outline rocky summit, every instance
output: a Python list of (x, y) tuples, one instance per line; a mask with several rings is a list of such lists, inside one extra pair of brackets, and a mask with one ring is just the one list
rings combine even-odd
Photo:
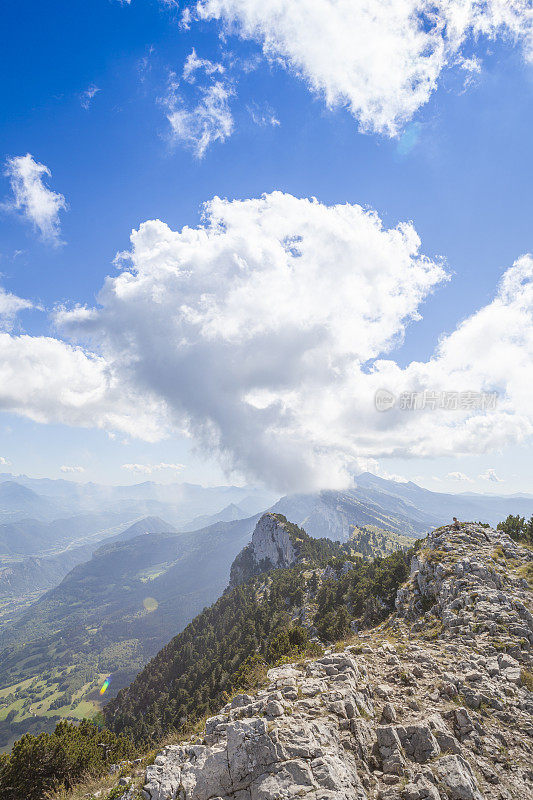
[(234, 586), (247, 580), (253, 576), (270, 569), (291, 567), (296, 563), (299, 554), (298, 545), (294, 532), (297, 528), (289, 523), (283, 515), (266, 512), (259, 520), (254, 530), (251, 542), (241, 552), (232, 564), (230, 576), (230, 586)]
[(531, 578), (533, 553), (504, 534), (478, 524), (441, 527), (431, 534), (413, 559), (410, 578), (398, 593), (395, 613), (376, 629), (359, 634), (348, 645), (317, 658), (270, 669), (267, 686), (254, 695), (239, 694), (207, 722), (201, 736), (184, 744), (166, 746), (147, 769), (142, 796), (147, 800), (382, 800), (524, 800), (533, 795), (533, 675), (531, 670), (533, 637)]

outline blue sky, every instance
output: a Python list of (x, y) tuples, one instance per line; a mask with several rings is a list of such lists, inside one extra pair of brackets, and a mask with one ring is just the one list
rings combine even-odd
[[(65, 197), (67, 208), (59, 212), (61, 245), (44, 239), (20, 210), (13, 210), (9, 175), (3, 175), (0, 256), (3, 289), (39, 307), (20, 312), (8, 336), (52, 337), (77, 344), (108, 359), (122, 360), (101, 324), (96, 342), (57, 328), (52, 309), (80, 304), (92, 307), (107, 275), (116, 277), (115, 253), (129, 249), (129, 233), (146, 220), (160, 219), (173, 230), (199, 226), (202, 204), (214, 197), (247, 200), (278, 190), (298, 198), (316, 198), (321, 205), (355, 204), (374, 209), (386, 229), (410, 220), (421, 240), (420, 251), (435, 263), (443, 258), (450, 280), (438, 280), (407, 315), (420, 317), (400, 328), (397, 345), (379, 351), (402, 369), (430, 360), (442, 336), (452, 333), (462, 321), (492, 302), (502, 275), (520, 256), (531, 251), (531, 152), (533, 66), (525, 56), (520, 37), (466, 38), (462, 58), (479, 58), (482, 66), (467, 70), (454, 63), (443, 68), (428, 102), (415, 109), (393, 137), (380, 130), (360, 131), (361, 116), (342, 105), (332, 109), (296, 68), (261, 54), (261, 43), (237, 34), (224, 36), (221, 20), (192, 21), (188, 28), (179, 22), (186, 4), (161, 3), (156, 0), (56, 2), (6, 3), (2, 28), (0, 100), (4, 111), (0, 145), (3, 161), (28, 154), (51, 171), (44, 184)], [(58, 476), (62, 465), (84, 467), (74, 478), (122, 482), (147, 476), (121, 465), (183, 464), (182, 479), (208, 483), (227, 479), (272, 482), (274, 451), (264, 446), (264, 467), (235, 436), (238, 425), (231, 421), (218, 448), (205, 438), (204, 423), (213, 421), (212, 410), (200, 410), (201, 399), (195, 398), (193, 430), (184, 438), (175, 419), (158, 441), (148, 441), (107, 424), (63, 424), (64, 415), (51, 407), (28, 412), (29, 404), (0, 398), (0, 453), (14, 472)], [(495, 437), (487, 452), (466, 442), (453, 453), (436, 445), (424, 453), (407, 445), (408, 433), (389, 451), (373, 442), (370, 449), (359, 437), (348, 454), (384, 474), (402, 475), (435, 489), (531, 491), (531, 441), (516, 432), (531, 423), (510, 399), (504, 410), (514, 416), (513, 433)], [(190, 110), (221, 75), (234, 131), (223, 141), (213, 141), (200, 159), (189, 142), (173, 133), (167, 116), (172, 109)], [(194, 83), (183, 78), (183, 65), (194, 48), (198, 58), (222, 65), (220, 74), (198, 69)], [(179, 471), (163, 468), (150, 474), (157, 479), (174, 479)], [(510, 396), (503, 377), (499, 373), (487, 382)], [(215, 417), (219, 425), (239, 408), (234, 405)], [(531, 371), (526, 342), (517, 358)], [(338, 454), (343, 433), (340, 427), (330, 448)], [(318, 432), (314, 453), (330, 446)], [(378, 351), (363, 360), (363, 372), (370, 370)], [(478, 477), (493, 469), (501, 481)], [(450, 388), (480, 388), (476, 382)], [(180, 388), (175, 407), (185, 402)], [(299, 469), (288, 456), (287, 469)], [(147, 385), (145, 371), (137, 390)]]

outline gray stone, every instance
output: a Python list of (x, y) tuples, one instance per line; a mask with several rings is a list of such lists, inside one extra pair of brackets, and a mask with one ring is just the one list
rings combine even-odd
[[(369, 633), (360, 632), (357, 645), (300, 664), (278, 666), (268, 671), (269, 686), (255, 696), (237, 695), (220, 714), (207, 720), (205, 739), (165, 748), (147, 769), (143, 797), (150, 800), (310, 800), (482, 800), (484, 788), (488, 800), (508, 800), (512, 797), (526, 798), (531, 790), (529, 771), (523, 767), (531, 758), (527, 736), (533, 736), (533, 700), (518, 678), (522, 667), (530, 669), (533, 638), (530, 594), (522, 589), (510, 566), (505, 569), (491, 556), (500, 544), (519, 564), (533, 560), (533, 555), (501, 533), (469, 522), (457, 530), (446, 527), (431, 534), (415, 558), (411, 577), (397, 593), (397, 614)], [(442, 623), (438, 639), (424, 639), (427, 626)], [(454, 707), (449, 700), (463, 694), (465, 707)], [(438, 702), (439, 714), (428, 700), (428, 696)], [(431, 614), (424, 613), (431, 602)]]
[(390, 703), (386, 703), (382, 710), (382, 714), (381, 719), (382, 723), (392, 723), (396, 721), (396, 712), (393, 705)]
[(437, 741), (433, 735), (429, 725), (425, 724), (415, 724), (404, 727), (398, 726), (397, 730), (401, 743), (406, 754), (409, 758), (419, 763), (423, 763), (440, 754), (440, 748)]
[(265, 711), (267, 716), (276, 717), (282, 716), (284, 712), (283, 707), (281, 703), (275, 700), (271, 700), (266, 704)]
[(437, 762), (436, 767), (439, 776), (446, 787), (450, 800), (484, 800), (483, 796), (480, 791), (471, 768), (467, 761), (459, 755), (449, 755), (442, 758)]

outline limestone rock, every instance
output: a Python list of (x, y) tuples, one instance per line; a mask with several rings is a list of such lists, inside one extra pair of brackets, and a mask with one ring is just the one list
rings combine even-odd
[[(458, 531), (449, 526), (432, 533), (413, 561), (410, 579), (397, 595), (397, 613), (374, 631), (358, 633), (357, 643), (319, 658), (273, 668), (267, 673), (268, 686), (253, 695), (239, 694), (206, 723), (203, 740), (166, 747), (147, 769), (143, 796), (147, 800), (437, 800), (512, 800), (532, 796), (531, 742), (533, 735), (533, 697), (520, 673), (532, 668), (533, 635), (532, 594), (513, 569), (532, 560), (533, 554), (503, 534), (476, 524), (465, 524)], [(247, 557), (270, 559), (274, 565), (290, 565), (296, 556), (288, 531), (271, 515), (264, 515)], [(513, 561), (502, 567), (501, 554)]]
[(471, 768), (467, 761), (458, 755), (450, 755), (442, 758), (437, 762), (437, 771), (442, 781), (446, 786), (450, 800), (483, 800), (483, 796), (478, 788), (477, 783)]
[(251, 543), (242, 550), (233, 563), (230, 576), (230, 585), (234, 586), (247, 580), (251, 577), (262, 572), (277, 568), (288, 568), (296, 564), (298, 553), (293, 541), (287, 524), (279, 514), (265, 513), (258, 521), (254, 530)]

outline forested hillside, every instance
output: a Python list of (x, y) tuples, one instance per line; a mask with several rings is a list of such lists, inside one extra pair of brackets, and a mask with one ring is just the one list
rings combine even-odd
[[(323, 640), (333, 641), (349, 634), (352, 621), (362, 626), (372, 624), (385, 617), (392, 609), (397, 588), (407, 577), (411, 554), (403, 551), (367, 562), (347, 553), (347, 546), (336, 544), (335, 550), (340, 573), (323, 569), (332, 554), (329, 546), (322, 561), (309, 559), (291, 569), (280, 569), (258, 576), (226, 593), (211, 607), (198, 616), (147, 665), (129, 688), (121, 691), (104, 710), (107, 724), (114, 732), (127, 734), (137, 742), (156, 741), (171, 730), (185, 730), (205, 714), (214, 713), (228, 693), (238, 688), (251, 688), (264, 673), (265, 669), (284, 655), (309, 649), (313, 635), (318, 633)], [(351, 567), (342, 574), (342, 567), (347, 561)]]
[[(447, 612), (439, 622), (440, 606), (434, 601), (438, 592), (450, 603), (447, 586), (463, 586), (466, 580), (454, 581), (452, 573), (467, 575), (474, 589), (487, 579), (489, 593), (501, 597), (490, 582), (498, 579), (524, 599), (531, 584), (531, 553), (481, 523), (441, 527), (426, 540), (383, 557), (367, 560), (356, 554), (351, 543), (317, 542), (279, 515), (266, 514), (268, 525), (257, 524), (255, 544), (258, 552), (275, 521), (276, 544), (281, 550), (285, 532), (299, 548), (297, 559), (289, 568), (268, 570), (253, 576), (249, 581), (227, 590), (212, 607), (205, 609), (148, 664), (129, 688), (124, 690), (105, 707), (106, 733), (85, 724), (78, 727), (62, 725), (53, 733), (21, 738), (9, 757), (0, 757), (0, 789), (5, 800), (40, 800), (46, 788), (72, 785), (81, 779), (86, 766), (97, 776), (107, 771), (98, 747), (107, 740), (117, 754), (146, 753), (148, 747), (173, 737), (193, 734), (193, 743), (203, 717), (219, 713), (229, 697), (241, 691), (252, 692), (265, 685), (267, 670), (272, 666), (313, 656), (326, 666), (327, 680), (336, 681), (336, 672), (329, 666), (337, 655), (323, 657), (324, 644), (334, 643), (337, 651), (342, 640), (369, 641), (383, 635), (383, 630), (365, 632), (388, 617), (395, 607), (400, 616), (413, 615), (414, 624), (408, 636), (409, 642), (415, 631), (439, 654), (439, 639), (447, 624), (455, 652), (458, 624), (468, 647), (474, 634), (492, 632), (507, 653), (527, 652), (527, 641), (522, 637), (519, 648), (509, 634), (518, 624), (493, 626), (485, 594), (477, 608), (477, 592), (470, 592), (458, 615)], [(519, 542), (530, 542), (529, 524), (520, 517), (509, 517), (500, 527)], [(529, 686), (530, 672), (516, 668), (517, 662), (504, 652), (496, 659), (502, 668)], [(408, 672), (397, 670), (399, 703), (409, 687), (417, 686)], [(389, 640), (382, 646), (387, 681), (391, 679), (391, 646)], [(513, 605), (515, 618), (528, 616), (522, 601)], [(129, 796), (118, 784), (106, 798)], [(480, 571), (477, 553), (469, 552), (477, 547), (488, 568)], [(486, 625), (478, 625), (476, 614), (489, 614)], [(397, 630), (399, 621), (397, 612), (387, 624)], [(465, 698), (474, 697), (470, 686), (462, 686)], [(365, 647), (365, 658), (373, 657), (374, 647)], [(285, 706), (276, 704), (275, 714), (282, 714)], [(75, 798), (94, 795), (78, 790)], [(349, 652), (360, 652), (361, 645), (354, 645)], [(374, 680), (384, 682), (383, 674)], [(54, 798), (65, 798), (61, 791)]]
[(125, 541), (116, 541), (103, 545), (90, 560), (74, 568), (57, 587), (44, 595), (0, 633), (0, 749), (26, 731), (49, 730), (55, 716), (77, 718), (94, 715), (101, 705), (99, 689), (105, 678), (110, 678), (109, 695), (128, 684), (154, 654), (206, 606), (218, 598), (227, 585), (232, 560), (248, 540), (254, 520), (218, 524), (205, 531), (192, 534), (146, 533)]

